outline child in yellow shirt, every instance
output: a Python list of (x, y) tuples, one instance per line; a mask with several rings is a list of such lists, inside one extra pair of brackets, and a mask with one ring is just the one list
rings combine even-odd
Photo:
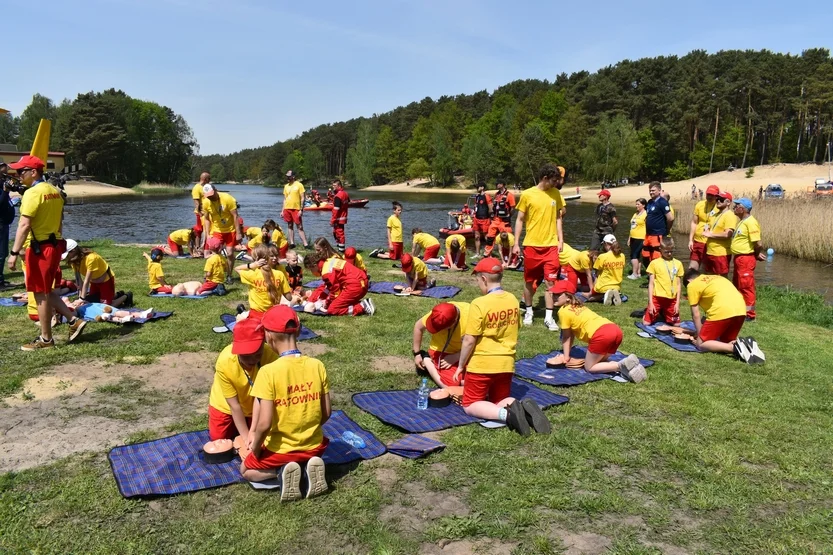
[(613, 304), (617, 306), (621, 304), (620, 288), (622, 283), (625, 265), (625, 257), (617, 240), (612, 234), (607, 234), (602, 238), (606, 252), (598, 256), (595, 261), (594, 266), (598, 274), (588, 300), (597, 302), (603, 300), (605, 305)]
[(660, 247), (661, 257), (651, 261), (645, 272), (649, 275), (648, 298), (648, 304), (642, 322), (649, 326), (663, 320), (667, 324), (675, 325), (680, 322), (679, 311), (682, 287), (682, 278), (685, 271), (682, 262), (673, 257), (674, 241), (670, 236), (662, 239)]
[(206, 247), (212, 254), (206, 261), (204, 268), (204, 282), (198, 290), (197, 294), (213, 291), (226, 280), (226, 264), (223, 258), (218, 252), (224, 247), (219, 238), (211, 237), (206, 243)]
[(150, 294), (168, 294), (172, 292), (172, 286), (166, 283), (161, 263), (164, 256), (163, 250), (159, 248), (155, 248), (148, 254), (143, 252), (143, 256), (149, 261), (147, 266)]
[(404, 253), (401, 258), (402, 269), (405, 275), (407, 286), (403, 292), (412, 293), (430, 288), (435, 285), (435, 280), (429, 278), (429, 271), (425, 263), (420, 259), (408, 253)]

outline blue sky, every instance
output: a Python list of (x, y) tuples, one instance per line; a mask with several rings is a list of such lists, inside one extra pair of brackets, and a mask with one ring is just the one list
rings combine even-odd
[[(552, 79), (561, 72), (592, 71), (625, 59), (686, 53), (694, 49), (766, 49), (797, 54), (807, 48), (832, 46), (830, 36), (809, 13), (788, 2), (755, 1), (645, 2), (584, 1), (580, 2), (471, 0), (270, 2), (263, 0), (5, 0), (3, 14), (8, 23), (6, 35), (7, 64), (0, 104), (18, 116), (37, 92), (59, 101), (84, 92), (114, 87), (136, 97), (166, 105), (185, 117), (195, 132), (202, 154), (227, 153), (291, 138), (316, 125), (380, 113), (422, 98), (490, 90), (518, 78)], [(22, 74), (8, 62), (19, 59), (36, 60), (45, 71)], [(27, 42), (15, 41), (13, 30), (31, 33)], [(42, 24), (42, 33), (35, 31), (34, 22)]]

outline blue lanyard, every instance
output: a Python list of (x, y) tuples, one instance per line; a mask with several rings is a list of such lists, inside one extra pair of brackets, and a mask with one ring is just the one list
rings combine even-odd
[(300, 350), (296, 349), (292, 349), (286, 351), (280, 352), (280, 357), (288, 356), (293, 355), (299, 356), (302, 354)]
[(502, 287), (501, 286), (497, 286), (487, 291), (487, 294), (490, 294), (494, 292), (503, 291)]

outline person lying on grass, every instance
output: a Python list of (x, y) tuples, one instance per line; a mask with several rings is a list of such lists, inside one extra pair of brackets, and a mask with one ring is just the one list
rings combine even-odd
[(482, 295), (471, 302), (461, 347), (459, 366), (452, 379), (457, 383), (465, 372), (462, 406), (466, 414), (483, 419), (505, 422), (510, 429), (525, 436), (530, 434), (530, 424), (537, 433), (550, 433), (551, 425), (540, 408), (532, 399), (517, 400), (510, 395), (514, 369), (514, 363), (520, 317), (519, 303), (516, 297), (502, 288), (503, 267), (496, 258), (488, 257), (478, 262), (473, 271), (478, 286)]
[[(268, 310), (261, 321), (268, 345), (280, 358), (262, 367), (250, 393), (257, 401), (253, 408), (252, 429), (247, 437), (246, 446), (250, 452), (239, 468), (244, 479), (254, 482), (261, 482), (281, 476), (281, 501), (293, 501), (318, 496), (328, 489), (322, 456), (329, 442), (323, 432), (323, 425), (331, 417), (331, 405), (327, 372), (320, 360), (303, 355), (296, 344), (301, 328), (298, 317), (292, 309), (284, 305), (277, 305)], [(302, 474), (306, 475), (307, 492), (301, 492)], [(304, 464), (304, 472), (299, 463)]]
[(682, 287), (683, 264), (673, 256), (674, 246), (674, 240), (670, 237), (666, 237), (661, 240), (660, 250), (661, 257), (651, 261), (646, 270), (649, 277), (648, 288), (648, 303), (643, 319), (643, 324), (652, 325), (661, 321), (673, 326), (680, 322), (679, 311)]
[(414, 257), (408, 253), (404, 253), (401, 258), (402, 269), (405, 275), (406, 286), (402, 292), (415, 294), (431, 287), (435, 286), (435, 280), (429, 277), (429, 271), (425, 263), (418, 258)]
[(94, 320), (97, 322), (105, 322), (126, 323), (138, 319), (148, 318), (153, 312), (153, 308), (148, 309), (140, 312), (133, 312), (124, 310), (120, 310), (114, 306), (103, 303), (91, 303), (80, 299), (73, 301), (64, 298), (65, 305), (74, 310), (78, 317), (87, 320)]
[[(462, 345), (462, 336), (466, 325), (470, 304), (463, 302), (445, 302), (437, 305), (428, 313), (416, 321), (413, 331), (413, 349), (414, 361), (418, 369), (427, 371), (435, 383), (441, 387), (461, 385), (464, 375), (457, 373)], [(431, 334), (431, 338), (428, 352), (422, 351), (421, 347), (423, 335), (426, 330)]]
[(618, 372), (630, 381), (638, 383), (647, 379), (647, 372), (633, 353), (619, 362), (608, 361), (609, 357), (617, 352), (623, 338), (621, 328), (609, 320), (598, 315), (584, 305), (582, 301), (575, 296), (575, 289), (571, 282), (561, 279), (550, 288), (557, 309), (562, 338), (562, 353), (547, 360), (547, 364), (555, 366), (565, 365), (571, 361), (570, 353), (575, 338), (588, 343), (584, 369), (592, 373), (609, 373)]

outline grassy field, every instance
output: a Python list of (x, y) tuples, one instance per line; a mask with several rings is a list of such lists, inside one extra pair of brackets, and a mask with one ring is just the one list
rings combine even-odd
[[(436, 434), (448, 448), (419, 462), (387, 455), (346, 470), (330, 469), (331, 493), (315, 501), (281, 505), (276, 497), (241, 485), (151, 501), (124, 500), (118, 493), (103, 448), (56, 459), (50, 464), (0, 475), (0, 552), (17, 553), (555, 553), (831, 553), (833, 388), (828, 367), (833, 353), (833, 310), (817, 297), (762, 287), (758, 304), (759, 319), (743, 331), (756, 337), (768, 356), (765, 367), (751, 367), (722, 356), (679, 353), (654, 340), (639, 338), (628, 313), (644, 306), (646, 290), (627, 280), (623, 288), (632, 301), (619, 307), (596, 306), (597, 311), (619, 323), (626, 333), (622, 350), (657, 360), (647, 382), (637, 385), (603, 381), (573, 388), (550, 388), (571, 397), (569, 404), (548, 411), (553, 435), (523, 438), (505, 430), (492, 431), (473, 424)], [(206, 427), (207, 392), (188, 387), (158, 389), (142, 377), (162, 369), (170, 380), (190, 372), (190, 361), (218, 352), (232, 337), (211, 333), (220, 316), (246, 297), (238, 283), (228, 296), (192, 301), (146, 298), (145, 264), (139, 250), (101, 242), (95, 248), (115, 267), (119, 288), (137, 291), (137, 305), (175, 311), (171, 318), (134, 329), (104, 324), (90, 324), (79, 342), (40, 353), (22, 353), (16, 348), (36, 334), (23, 309), (0, 308), (0, 390), (5, 398), (0, 429), (12, 426), (4, 411), (27, 410), (38, 418), (49, 418), (31, 385), (62, 368), (102, 368), (111, 381), (88, 390), (83, 415), (95, 412), (116, 431), (111, 445)], [(301, 349), (317, 352), (329, 370), (334, 404), (386, 443), (403, 435), (350, 404), (350, 395), (359, 391), (417, 387), (409, 346), (413, 322), (432, 307), (432, 300), (373, 295), (379, 311), (372, 318), (304, 318), (323, 338), (302, 344)], [(534, 327), (521, 330), (520, 358), (556, 349), (558, 337), (544, 329), (542, 309)], [(201, 261), (168, 260), (163, 264), (170, 282), (200, 275)], [(471, 300), (475, 295), (469, 274), (438, 274), (439, 282), (464, 285), (458, 300)], [(397, 279), (390, 264), (371, 259), (370, 270), (374, 280)], [(508, 290), (520, 292), (522, 274), (510, 272), (505, 283)], [(64, 412), (61, 420), (66, 427), (86, 416)], [(89, 436), (104, 435), (108, 427), (89, 429)]]

